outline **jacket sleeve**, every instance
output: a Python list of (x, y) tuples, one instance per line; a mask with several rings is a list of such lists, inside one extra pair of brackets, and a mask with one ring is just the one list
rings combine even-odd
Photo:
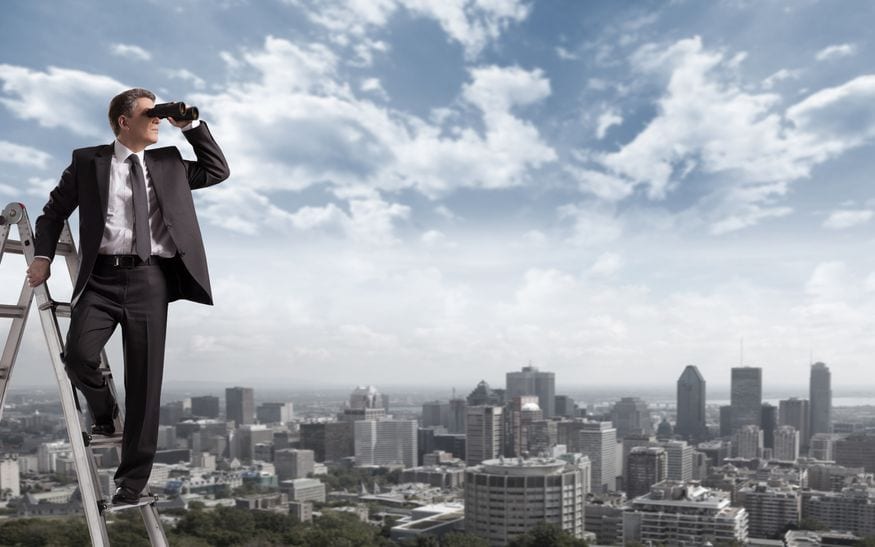
[(213, 138), (206, 124), (202, 121), (197, 127), (182, 133), (193, 147), (197, 160), (195, 161), (184, 160), (186, 167), (190, 189), (199, 189), (217, 184), (227, 179), (230, 175), (228, 164), (220, 148)]
[(35, 255), (48, 257), (51, 261), (54, 258), (59, 238), (66, 220), (79, 205), (78, 185), (76, 179), (77, 159), (74, 151), (70, 164), (64, 171), (57, 186), (51, 191), (49, 199), (43, 209), (43, 213), (38, 217), (35, 223)]

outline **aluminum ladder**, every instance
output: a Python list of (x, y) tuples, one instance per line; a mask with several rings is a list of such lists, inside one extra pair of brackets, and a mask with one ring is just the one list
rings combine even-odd
[[(31, 303), (35, 299), (60, 394), (61, 403), (72, 451), (82, 503), (92, 543), (96, 547), (110, 546), (105, 517), (108, 512), (136, 508), (140, 510), (152, 547), (166, 547), (168, 543), (156, 509), (157, 496), (152, 496), (147, 487), (138, 504), (113, 506), (110, 501), (112, 492), (101, 492), (97, 466), (92, 449), (113, 448), (120, 460), (123, 425), (123, 413), (121, 405), (115, 423), (116, 434), (109, 436), (92, 436), (87, 426), (87, 409), (80, 410), (62, 358), (64, 339), (61, 334), (58, 317), (70, 318), (71, 304), (52, 301), (46, 282), (32, 289), (25, 279), (16, 305), (0, 305), (0, 318), (10, 318), (12, 322), (0, 361), (0, 416), (1, 420), (9, 380), (21, 342)], [(33, 229), (24, 206), (14, 202), (7, 205), (0, 216), (0, 263), (5, 253), (22, 254), (29, 266), (34, 259)], [(57, 248), (56, 257), (63, 256), (71, 279), (75, 283), (79, 260), (69, 224), (65, 223)], [(114, 397), (118, 398), (105, 351), (102, 351), (100, 368)], [(17, 226), (19, 239), (15, 241), (9, 237), (12, 226)]]

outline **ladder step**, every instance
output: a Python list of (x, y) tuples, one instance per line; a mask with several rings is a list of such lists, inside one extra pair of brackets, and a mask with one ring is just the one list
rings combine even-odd
[(122, 433), (117, 433), (110, 436), (98, 435), (92, 435), (87, 446), (92, 449), (99, 448), (112, 448), (120, 446), (122, 439)]
[(56, 316), (61, 317), (69, 318), (71, 315), (71, 307), (70, 303), (52, 301), (42, 305), (38, 307), (40, 311), (43, 311), (54, 307), (54, 312)]
[(25, 309), (24, 307), (15, 305), (4, 305), (0, 304), (0, 318), (23, 318)]
[(142, 495), (136, 504), (130, 504), (114, 505), (103, 500), (100, 501), (99, 504), (104, 512), (114, 512), (141, 507), (143, 506), (150, 505), (158, 501), (158, 496), (152, 495)]
[[(4, 251), (13, 254), (23, 254), (24, 247), (30, 245), (30, 241), (27, 241), (25, 246), (18, 240), (8, 239)], [(59, 242), (56, 251), (56, 256), (62, 256), (75, 255), (75, 249), (73, 245), (69, 243)]]

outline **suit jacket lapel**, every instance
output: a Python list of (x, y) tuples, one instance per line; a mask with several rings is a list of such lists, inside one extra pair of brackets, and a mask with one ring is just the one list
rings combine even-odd
[(105, 221), (108, 207), (108, 197), (110, 173), (110, 166), (114, 148), (111, 144), (100, 149), (95, 156), (95, 160), (96, 177), (104, 222)]
[(147, 150), (144, 155), (144, 160), (146, 168), (148, 171), (151, 184), (155, 192), (159, 207), (163, 210), (162, 202), (161, 202), (163, 195), (163, 182), (165, 177), (161, 176), (162, 170), (162, 164), (156, 160), (152, 154)]

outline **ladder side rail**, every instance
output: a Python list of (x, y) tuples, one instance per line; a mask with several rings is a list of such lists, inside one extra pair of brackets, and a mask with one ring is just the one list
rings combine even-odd
[[(94, 463), (90, 451), (86, 446), (78, 413), (74, 411), (76, 407), (72, 386), (66, 373), (62, 359), (63, 345), (60, 329), (47, 285), (44, 283), (34, 288), (33, 293), (37, 302), (41, 323), (48, 347), (53, 370), (58, 384), (62, 407), (75, 464), (82, 504), (93, 546), (98, 547), (110, 546), (105, 522), (101, 513), (98, 497), (99, 484)], [(34, 259), (34, 250), (32, 233), (26, 212), (22, 209), (19, 227), (22, 249), (28, 266)]]

